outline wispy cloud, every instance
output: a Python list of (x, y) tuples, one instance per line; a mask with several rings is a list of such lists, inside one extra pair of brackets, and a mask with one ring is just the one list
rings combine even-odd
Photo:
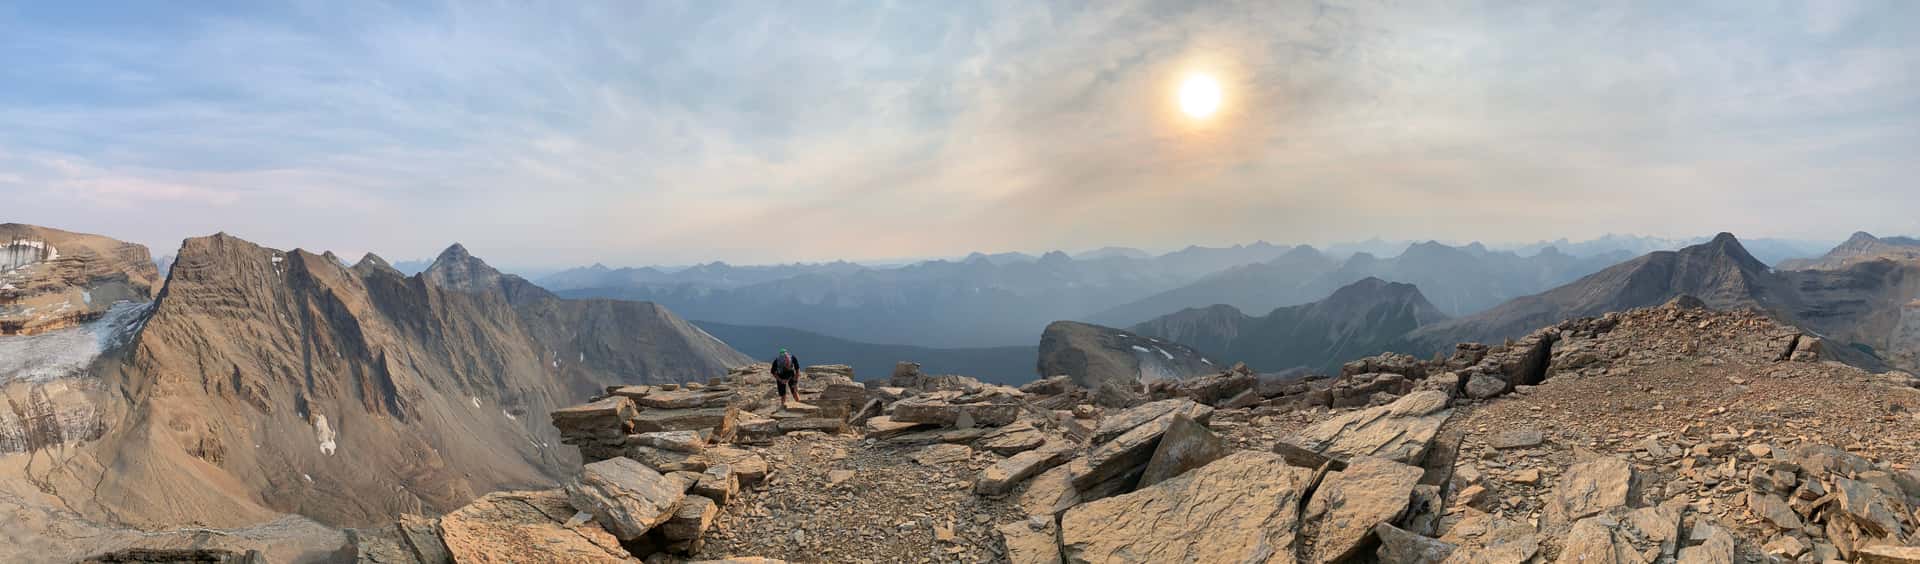
[[(564, 7), (455, 3), (420, 9), (387, 5), (250, 6), (247, 13), (45, 5), (0, 12), (0, 189), (9, 219), (105, 233), (154, 244), (162, 254), (180, 237), (226, 230), (281, 246), (375, 250), (394, 258), (426, 256), (456, 238), (497, 263), (748, 261), (956, 254), (964, 251), (1233, 242), (1257, 239), (1306, 243), (1365, 237), (1514, 240), (1628, 231), (1678, 236), (1730, 228), (1755, 235), (1836, 236), (1857, 228), (1915, 233), (1920, 192), (1910, 188), (1920, 150), (1920, 53), (1909, 3), (1622, 4), (1159, 2), (1090, 3), (574, 3)], [(1178, 79), (1194, 71), (1215, 74), (1227, 85), (1225, 113), (1208, 124), (1180, 118), (1170, 100)]]

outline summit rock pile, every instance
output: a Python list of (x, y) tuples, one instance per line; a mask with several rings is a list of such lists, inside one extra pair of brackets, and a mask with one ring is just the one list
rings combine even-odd
[[(552, 412), (552, 422), (589, 462), (560, 490), (492, 494), (438, 520), (407, 518), (386, 529), (354, 533), (363, 551), (398, 545), (419, 562), (464, 562), (462, 551), (510, 550), (524, 561), (699, 561), (752, 555), (811, 562), (1507, 562), (1751, 563), (1848, 561), (1910, 563), (1920, 539), (1919, 392), (1907, 374), (1874, 374), (1814, 357), (1806, 346), (1817, 339), (1752, 312), (1713, 311), (1681, 299), (1663, 306), (1562, 323), (1509, 344), (1460, 346), (1450, 356), (1429, 360), (1388, 354), (1350, 363), (1338, 378), (1269, 380), (1241, 366), (1203, 377), (1136, 388), (1123, 405), (1101, 405), (1099, 392), (1057, 377), (1016, 390), (955, 377), (927, 377), (903, 364), (892, 379), (859, 384), (837, 369), (807, 371), (800, 402), (779, 406), (762, 364), (699, 384), (613, 388), (591, 403)], [(514, 531), (535, 546), (498, 544), (463, 531)]]

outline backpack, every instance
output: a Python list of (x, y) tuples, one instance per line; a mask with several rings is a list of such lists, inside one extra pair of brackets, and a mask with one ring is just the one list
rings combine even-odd
[(796, 372), (790, 355), (783, 354), (775, 359), (772, 366), (772, 373), (776, 375), (786, 375)]

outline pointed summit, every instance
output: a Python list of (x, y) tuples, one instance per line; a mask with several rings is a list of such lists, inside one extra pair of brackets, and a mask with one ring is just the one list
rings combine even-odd
[(500, 276), (499, 272), (480, 259), (471, 255), (463, 245), (454, 243), (441, 253), (435, 260), (422, 274), (427, 281), (443, 288), (467, 291), (483, 290), (497, 287)]

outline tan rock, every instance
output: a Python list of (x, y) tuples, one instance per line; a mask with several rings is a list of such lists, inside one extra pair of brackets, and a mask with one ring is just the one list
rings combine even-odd
[(1388, 405), (1347, 413), (1313, 425), (1292, 438), (1289, 442), (1302, 448), (1338, 459), (1345, 459), (1357, 456), (1373, 456), (1410, 464), (1421, 462), (1440, 426), (1452, 413), (1446, 406), (1449, 398), (1443, 391), (1423, 390), (1411, 393)]
[(714, 464), (701, 474), (689, 492), (693, 494), (711, 499), (722, 505), (730, 503), (733, 497), (738, 493), (740, 486), (739, 478), (735, 475), (731, 466), (727, 464)]
[(705, 454), (711, 464), (723, 464), (727, 465), (742, 487), (751, 487), (764, 479), (770, 471), (770, 467), (764, 458), (751, 451), (730, 447), (711, 447)]
[(1102, 420), (1092, 434), (1092, 444), (1104, 444), (1140, 426), (1157, 420), (1161, 417), (1177, 410), (1186, 412), (1197, 421), (1204, 423), (1210, 419), (1212, 412), (1210, 407), (1201, 406), (1189, 399), (1175, 398), (1146, 403), (1111, 415)]
[(978, 494), (992, 496), (1004, 495), (1012, 490), (1017, 484), (1045, 471), (1061, 465), (1071, 458), (1074, 450), (1070, 444), (1063, 441), (1055, 441), (1036, 449), (1023, 452), (1002, 460), (982, 470), (975, 482), (975, 490)]
[(695, 494), (685, 499), (669, 520), (660, 525), (659, 532), (664, 538), (673, 541), (699, 539), (712, 524), (719, 513), (718, 505), (712, 500)]
[(868, 419), (864, 425), (867, 438), (882, 440), (909, 433), (934, 428), (933, 424), (900, 421), (896, 421), (887, 416), (879, 416)]
[(1504, 519), (1479, 511), (1468, 511), (1468, 515), (1452, 526), (1439, 540), (1461, 547), (1449, 557), (1447, 562), (1458, 564), (1519, 564), (1532, 561), (1541, 549), (1540, 537), (1532, 526)]
[(1856, 557), (1859, 564), (1920, 564), (1920, 547), (1912, 546), (1901, 546), (1880, 545), (1860, 548), (1856, 552)]
[(1061, 530), (1063, 555), (1070, 562), (1292, 562), (1297, 539), (1297, 508), (1313, 472), (1290, 466), (1277, 454), (1241, 451), (1194, 471), (1131, 493), (1084, 504), (1065, 512)]
[(1420, 468), (1380, 458), (1360, 456), (1351, 459), (1346, 470), (1328, 473), (1307, 504), (1304, 520), (1317, 524), (1318, 533), (1310, 562), (1319, 563), (1341, 562), (1356, 557), (1372, 537), (1375, 525), (1391, 521), (1407, 509), (1413, 489), (1424, 472)]
[(975, 447), (1005, 456), (1010, 456), (1039, 447), (1046, 442), (1047, 436), (1027, 422), (1017, 422), (991, 432), (981, 438), (975, 443)]
[(1034, 517), (1030, 519), (998, 526), (996, 530), (1000, 537), (1008, 560), (1011, 564), (1059, 564), (1061, 551), (1056, 539), (1056, 525), (1051, 518)]
[(970, 459), (972, 455), (972, 449), (964, 445), (948, 444), (930, 445), (922, 449), (912, 457), (916, 462), (923, 465), (934, 466), (953, 464)]
[(1071, 483), (1071, 471), (1065, 464), (1048, 470), (1029, 480), (1019, 499), (1019, 505), (1027, 514), (1043, 516), (1051, 518), (1078, 503), (1077, 493)]
[(1114, 477), (1143, 467), (1150, 460), (1164, 433), (1172, 424), (1175, 418), (1183, 415), (1198, 421), (1201, 414), (1210, 417), (1212, 408), (1187, 400), (1174, 400), (1185, 403), (1177, 404), (1164, 415), (1150, 422), (1139, 425), (1105, 443), (1093, 448), (1086, 456), (1085, 472), (1074, 476), (1075, 488), (1085, 490)]
[(1803, 525), (1799, 517), (1788, 505), (1786, 501), (1777, 496), (1767, 493), (1749, 491), (1747, 497), (1747, 509), (1751, 514), (1772, 524), (1775, 528), (1792, 531), (1800, 529)]
[(683, 484), (676, 480), (671, 480), (640, 463), (627, 458), (614, 458), (585, 465), (566, 487), (569, 501), (575, 509), (593, 514), (596, 520), (621, 540), (637, 539), (672, 516), (685, 496)]
[(672, 451), (697, 454), (704, 451), (706, 446), (705, 441), (697, 431), (672, 431), (664, 432), (642, 433), (628, 436), (627, 441), (628, 446), (645, 446)]
[(1615, 507), (1625, 507), (1634, 500), (1638, 477), (1630, 464), (1617, 457), (1598, 457), (1569, 467), (1544, 501), (1542, 525), (1548, 528), (1564, 526)]
[(1678, 564), (1734, 564), (1735, 558), (1736, 541), (1724, 528), (1705, 523), (1696, 523), (1693, 535), (1699, 544), (1678, 550)]
[(575, 511), (568, 503), (568, 495), (560, 489), (534, 492), (496, 492), (482, 497), (440, 518), (440, 534), (454, 562), (506, 562), (505, 555), (511, 555), (514, 562), (541, 563), (608, 563), (635, 562), (614, 536), (597, 524), (588, 523), (566, 528), (562, 522)]

